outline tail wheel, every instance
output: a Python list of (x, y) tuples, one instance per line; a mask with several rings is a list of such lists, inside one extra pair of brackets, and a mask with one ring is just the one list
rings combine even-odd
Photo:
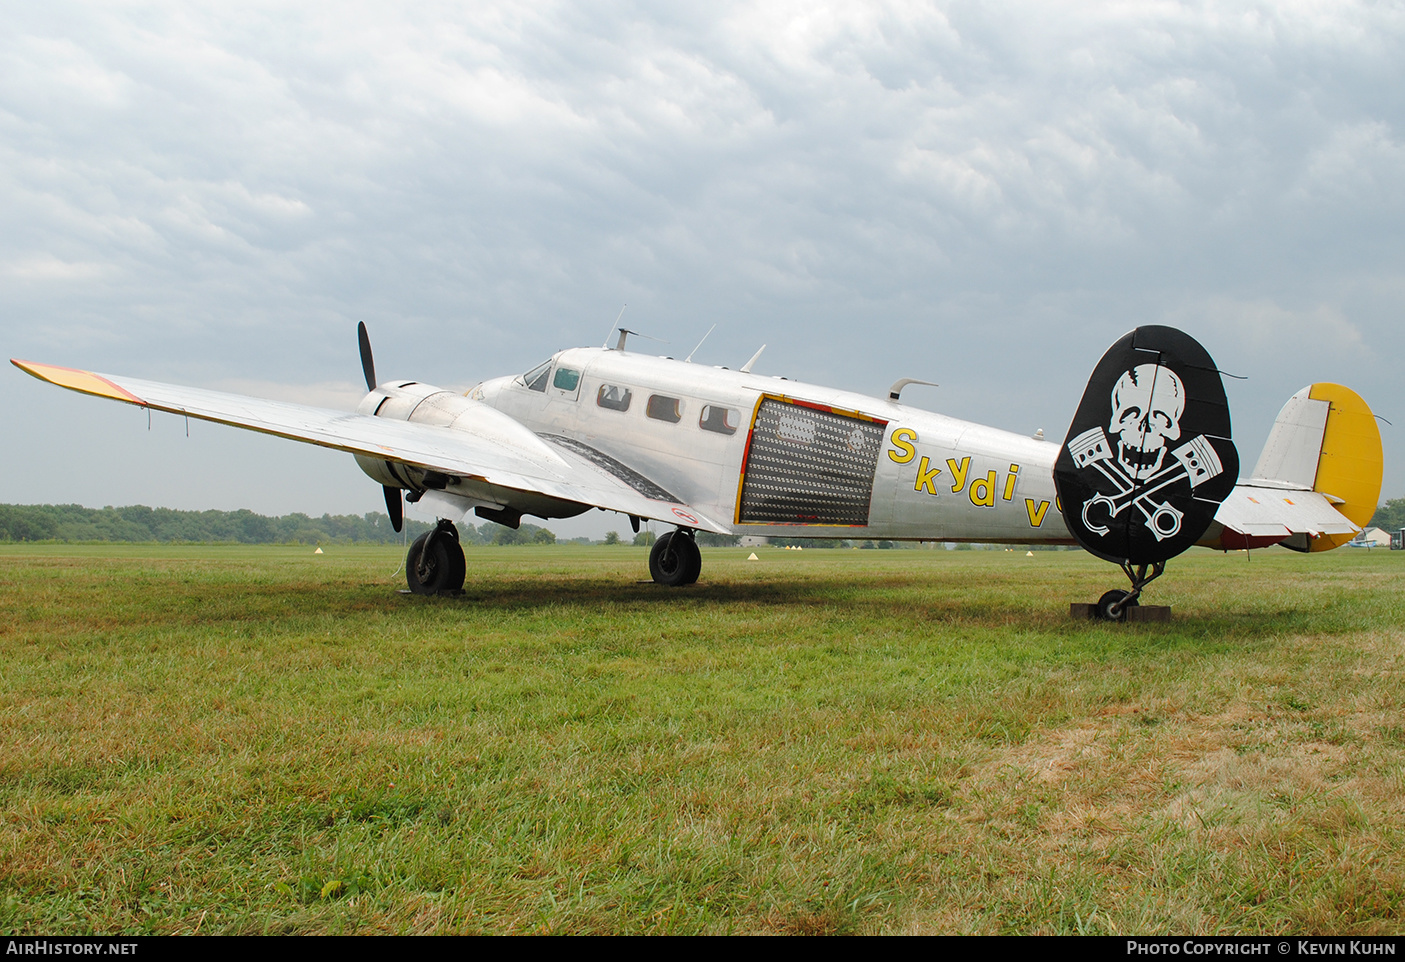
[(649, 567), (651, 576), (656, 583), (676, 587), (695, 583), (700, 575), (701, 565), (701, 554), (693, 538), (681, 530), (663, 534), (656, 541), (650, 554)]
[(456, 592), (462, 589), (466, 574), (466, 561), (453, 524), (442, 525), (422, 536), (410, 546), (405, 565), (408, 588), (415, 594), (431, 595)]
[(1117, 621), (1126, 621), (1128, 614), (1128, 609), (1139, 604), (1138, 600), (1134, 597), (1126, 600), (1133, 593), (1115, 588), (1102, 595), (1097, 605), (1096, 612), (1098, 618), (1102, 620)]

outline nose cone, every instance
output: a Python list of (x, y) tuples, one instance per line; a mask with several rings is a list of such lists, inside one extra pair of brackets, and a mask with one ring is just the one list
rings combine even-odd
[(483, 381), (468, 391), (465, 395), (471, 399), (483, 401), (491, 406), (496, 407), (496, 400), (508, 383), (512, 382), (512, 377), (504, 376)]

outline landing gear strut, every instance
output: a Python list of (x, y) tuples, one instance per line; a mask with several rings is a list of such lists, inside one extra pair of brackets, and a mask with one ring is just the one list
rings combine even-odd
[(649, 567), (651, 576), (656, 583), (676, 587), (696, 583), (701, 569), (701, 555), (695, 540), (693, 529), (680, 528), (675, 531), (663, 534), (655, 542), (650, 554)]
[(1120, 564), (1132, 584), (1132, 591), (1113, 590), (1106, 592), (1096, 605), (1095, 614), (1100, 620), (1119, 621), (1126, 621), (1128, 609), (1139, 605), (1138, 599), (1143, 587), (1164, 573), (1165, 561), (1157, 562), (1151, 565), (1143, 564), (1134, 568), (1129, 562), (1124, 561)]
[(411, 592), (424, 595), (453, 594), (461, 590), (466, 576), (466, 565), (457, 530), (452, 522), (441, 519), (435, 528), (415, 540), (409, 549), (405, 566), (407, 583)]

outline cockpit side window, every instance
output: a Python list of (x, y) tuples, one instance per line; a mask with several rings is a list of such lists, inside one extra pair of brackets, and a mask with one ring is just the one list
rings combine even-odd
[(707, 431), (728, 435), (735, 435), (739, 422), (739, 412), (735, 410), (716, 405), (705, 405), (702, 409), (699, 421), (700, 428)]
[(597, 406), (604, 408), (619, 411), (628, 411), (632, 400), (632, 391), (626, 387), (602, 384), (597, 394)]
[(572, 392), (577, 390), (580, 379), (580, 371), (564, 367), (558, 367), (552, 381), (554, 387), (563, 391)]
[(523, 375), (522, 380), (525, 386), (531, 390), (545, 393), (552, 362), (549, 360)]

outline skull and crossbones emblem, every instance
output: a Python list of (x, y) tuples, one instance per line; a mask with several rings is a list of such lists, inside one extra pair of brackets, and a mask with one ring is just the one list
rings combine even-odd
[[(1156, 364), (1141, 364), (1124, 373), (1115, 383), (1110, 398), (1112, 415), (1106, 430), (1099, 425), (1069, 440), (1068, 451), (1079, 469), (1093, 468), (1114, 485), (1112, 494), (1098, 493), (1084, 503), (1081, 518), (1090, 532), (1106, 536), (1111, 521), (1133, 504), (1143, 516), (1143, 522), (1159, 542), (1180, 533), (1183, 513), (1165, 500), (1157, 501), (1153, 495), (1184, 479), (1193, 489), (1223, 472), (1223, 465), (1208, 439), (1202, 434), (1171, 450), (1170, 444), (1179, 440), (1186, 399), (1183, 381), (1172, 369)], [(1109, 436), (1117, 437), (1115, 454)], [(1166, 465), (1168, 451), (1174, 463)], [(1096, 517), (1101, 510), (1107, 517)]]
[(1143, 364), (1122, 375), (1116, 383), (1111, 394), (1113, 415), (1108, 430), (1118, 437), (1117, 461), (1129, 477), (1138, 480), (1147, 480), (1160, 470), (1167, 450), (1167, 442), (1178, 440), (1180, 436), (1179, 422), (1185, 407), (1184, 389), (1180, 378), (1170, 369), (1157, 365)]

